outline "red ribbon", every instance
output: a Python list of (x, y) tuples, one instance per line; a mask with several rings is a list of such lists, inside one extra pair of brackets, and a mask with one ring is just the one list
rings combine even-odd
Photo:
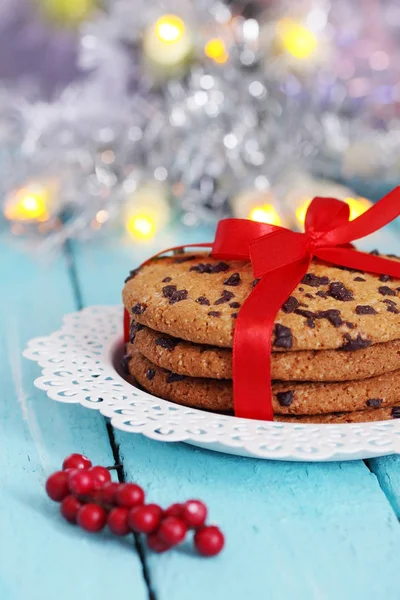
[(305, 220), (305, 233), (300, 233), (276, 226), (243, 219), (227, 219), (219, 222), (213, 244), (194, 244), (178, 248), (212, 246), (212, 256), (219, 259), (234, 260), (251, 260), (255, 278), (260, 278), (258, 285), (254, 288), (240, 309), (235, 327), (233, 349), (233, 379), (235, 416), (264, 420), (273, 420), (270, 361), (274, 323), (278, 311), (306, 274), (313, 257), (338, 265), (374, 273), (386, 274), (400, 279), (400, 263), (385, 258), (356, 251), (350, 244), (355, 240), (367, 236), (389, 223), (400, 215), (400, 187), (398, 187), (353, 221), (349, 221), (349, 208), (346, 203), (332, 198), (315, 198), (308, 208)]

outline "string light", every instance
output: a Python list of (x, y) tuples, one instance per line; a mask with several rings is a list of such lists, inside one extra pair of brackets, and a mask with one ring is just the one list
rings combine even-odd
[(182, 38), (185, 32), (185, 25), (183, 21), (177, 16), (172, 14), (168, 14), (163, 16), (158, 19), (155, 25), (155, 31), (157, 36), (159, 40), (167, 44), (171, 44), (176, 42)]
[(6, 200), (4, 208), (4, 214), (7, 219), (11, 221), (20, 221), (27, 222), (31, 221), (42, 222), (47, 221), (51, 215), (51, 205), (54, 204), (54, 189), (52, 185), (46, 186), (39, 183), (31, 183), (11, 193)]
[(371, 201), (365, 198), (361, 197), (355, 198), (349, 197), (345, 198), (345, 202), (349, 205), (350, 211), (350, 221), (356, 218), (368, 210), (372, 205)]
[(265, 204), (261, 206), (256, 206), (251, 210), (248, 219), (255, 221), (268, 223), (274, 225), (280, 225), (281, 221), (280, 217), (275, 208), (270, 204)]
[(289, 18), (285, 18), (278, 21), (277, 26), (277, 31), (281, 44), (286, 51), (296, 58), (301, 59), (306, 59), (313, 53), (317, 46), (318, 42), (316, 36), (312, 31), (301, 24)]
[(168, 223), (170, 216), (170, 208), (167, 193), (165, 187), (161, 184), (152, 181), (141, 185), (129, 198), (126, 202), (124, 210), (125, 216), (125, 228), (131, 238), (136, 241), (141, 242), (150, 240)]
[(182, 71), (187, 68), (193, 49), (193, 41), (190, 33), (183, 20), (175, 14), (167, 14), (162, 16), (154, 23), (147, 27), (143, 34), (143, 56), (156, 75), (163, 78), (178, 74), (182, 74)]
[(311, 198), (308, 198), (304, 201), (303, 201), (301, 205), (297, 208), (295, 212), (296, 216), (297, 219), (300, 224), (304, 224), (307, 211), (308, 208), (311, 202)]
[[(347, 197), (343, 199), (348, 205), (350, 209), (350, 220), (353, 220), (365, 212), (373, 204), (368, 199), (361, 197), (355, 198)], [(296, 209), (296, 218), (300, 224), (304, 224), (306, 213), (309, 206), (312, 200), (308, 198)]]
[(142, 213), (138, 213), (138, 214), (128, 219), (126, 226), (128, 233), (134, 238), (138, 240), (148, 240), (154, 237), (156, 230), (156, 226), (153, 218), (148, 214)]
[(205, 55), (213, 60), (217, 63), (222, 64), (228, 61), (229, 55), (226, 49), (224, 42), (219, 38), (212, 38), (205, 44), (204, 51)]

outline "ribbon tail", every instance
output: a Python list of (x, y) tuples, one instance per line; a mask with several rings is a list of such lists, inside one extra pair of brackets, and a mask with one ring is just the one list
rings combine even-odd
[(311, 259), (308, 255), (300, 260), (269, 273), (262, 278), (243, 305), (239, 313), (234, 334), (233, 361), (234, 403), (235, 415), (239, 417), (273, 421), (273, 414), (271, 380), (271, 358), (272, 338), (275, 318), (278, 311), (308, 270)]
[(327, 262), (366, 272), (376, 273), (388, 275), (400, 279), (400, 261), (391, 260), (382, 256), (377, 256), (362, 252), (346, 248), (338, 247), (332, 248), (318, 248), (313, 251), (314, 255)]

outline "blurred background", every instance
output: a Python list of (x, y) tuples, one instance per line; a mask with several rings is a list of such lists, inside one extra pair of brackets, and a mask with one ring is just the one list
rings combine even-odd
[(147, 244), (174, 225), (185, 228), (214, 227), (218, 219), (232, 215), (301, 229), (308, 202), (318, 194), (347, 200), (354, 218), (398, 182), (400, 161), (400, 5), (398, 0), (134, 0), (0, 0), (0, 227), (32, 245), (51, 250), (71, 239), (85, 240), (119, 234), (134, 244)]

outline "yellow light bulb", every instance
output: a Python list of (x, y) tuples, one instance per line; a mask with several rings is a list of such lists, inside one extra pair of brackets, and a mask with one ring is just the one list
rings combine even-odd
[(306, 59), (313, 53), (317, 46), (318, 40), (313, 32), (301, 24), (291, 19), (285, 18), (278, 21), (277, 26), (277, 32), (284, 49), (296, 58), (301, 59)]
[(185, 32), (185, 25), (183, 21), (177, 16), (172, 14), (168, 14), (163, 16), (158, 19), (155, 25), (155, 31), (158, 38), (163, 42), (167, 44), (171, 44), (175, 43), (180, 40), (183, 36)]
[(144, 213), (139, 213), (129, 218), (126, 224), (126, 228), (132, 237), (138, 240), (149, 240), (155, 235), (156, 229), (155, 223), (153, 219), (148, 215)]
[(255, 221), (268, 223), (274, 225), (280, 225), (281, 221), (280, 217), (276, 210), (272, 205), (268, 204), (263, 204), (265, 205), (255, 207), (251, 210), (249, 215), (249, 219)]
[(207, 56), (216, 62), (222, 64), (228, 61), (229, 55), (227, 51), (224, 43), (222, 39), (216, 38), (211, 38), (206, 44), (204, 48), (204, 52), (206, 56)]
[(36, 191), (31, 190), (27, 188), (23, 188), (10, 195), (5, 204), (4, 214), (7, 219), (15, 221), (37, 221), (42, 222), (48, 220), (50, 216), (48, 208), (49, 199), (49, 195), (47, 190), (43, 188)]
[(344, 200), (349, 206), (350, 210), (350, 220), (353, 220), (368, 210), (372, 204), (368, 199), (362, 197), (354, 198), (349, 197)]
[(304, 224), (307, 211), (308, 208), (312, 200), (308, 198), (297, 208), (295, 212), (297, 220), (298, 220), (300, 224)]

